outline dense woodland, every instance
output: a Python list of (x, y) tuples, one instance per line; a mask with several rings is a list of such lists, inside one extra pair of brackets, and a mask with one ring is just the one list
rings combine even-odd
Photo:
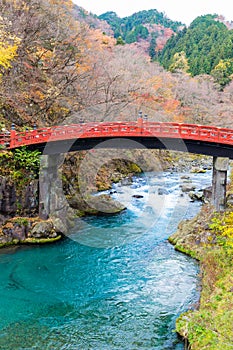
[(208, 74), (212, 76), (215, 82), (219, 84), (223, 88), (232, 80), (233, 68), (233, 29), (229, 30), (225, 24), (219, 21), (219, 18), (215, 15), (207, 15), (199, 17), (192, 22), (189, 28), (186, 28), (176, 35), (173, 35), (171, 39), (167, 42), (163, 50), (159, 54), (159, 60), (164, 67), (165, 68), (173, 72), (180, 69), (189, 73), (193, 76), (204, 74)]
[[(107, 22), (111, 27), (114, 33), (114, 37), (119, 40), (119, 43), (125, 43), (129, 44), (131, 43), (140, 41), (142, 39), (148, 39), (152, 45), (154, 39), (161, 37), (171, 36), (173, 33), (177, 33), (184, 25), (180, 22), (175, 22), (166, 17), (163, 13), (159, 12), (156, 10), (150, 10), (148, 11), (141, 11), (136, 13), (129, 17), (121, 18), (114, 12), (108, 12), (101, 15), (98, 18)], [(122, 42), (118, 38), (122, 38)]]
[[(224, 55), (228, 53), (227, 61), (231, 62), (232, 48), (232, 30), (222, 23), (209, 16), (197, 18), (189, 28), (178, 29), (179, 22), (173, 22), (158, 14), (159, 26), (163, 20), (163, 26), (175, 34), (169, 40), (165, 33), (167, 43), (162, 50), (159, 40), (155, 49), (160, 62), (152, 60), (148, 52), (135, 43), (121, 45), (108, 24), (73, 4), (71, 0), (0, 0), (1, 11), (0, 24), (0, 126), (9, 128), (13, 121), (19, 130), (36, 124), (40, 126), (51, 125), (71, 122), (111, 120), (136, 120), (139, 111), (148, 115), (149, 120), (186, 122), (232, 126), (233, 96), (233, 85), (230, 74), (223, 85), (211, 72), (216, 69), (217, 59), (225, 60)], [(204, 41), (211, 37), (213, 42), (224, 42), (229, 44), (221, 46), (221, 55), (214, 51), (214, 45), (209, 45), (202, 53), (198, 46), (204, 48)], [(195, 38), (197, 51), (202, 57), (194, 57), (197, 61), (196, 65), (191, 60), (185, 46), (191, 45)], [(134, 14), (135, 23), (128, 21), (130, 30), (137, 30), (141, 20), (145, 21), (147, 11), (143, 11), (138, 16)], [(200, 62), (208, 57), (206, 51), (213, 57), (208, 71), (202, 71)], [(148, 11), (148, 20), (154, 23), (154, 11)], [(179, 58), (183, 59), (185, 54), (185, 66), (178, 66)], [(210, 26), (215, 34), (208, 35), (210, 30), (206, 22), (212, 22)], [(198, 65), (199, 69), (191, 72), (191, 68)]]

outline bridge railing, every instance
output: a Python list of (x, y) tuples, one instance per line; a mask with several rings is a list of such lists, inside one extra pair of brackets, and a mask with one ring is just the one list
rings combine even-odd
[(1, 148), (5, 148), (9, 147), (10, 143), (10, 133), (1, 133), (0, 136), (0, 144)]
[(209, 126), (204, 126), (193, 124), (189, 124), (158, 122), (138, 121), (136, 122), (113, 122), (91, 123), (76, 124), (56, 126), (17, 133), (15, 130), (11, 130), (11, 135), (6, 140), (6, 135), (0, 135), (0, 145), (10, 143), (10, 148), (14, 148), (27, 145), (72, 139), (84, 138), (129, 137), (146, 137), (190, 139), (195, 140), (228, 144), (233, 145), (233, 130)]

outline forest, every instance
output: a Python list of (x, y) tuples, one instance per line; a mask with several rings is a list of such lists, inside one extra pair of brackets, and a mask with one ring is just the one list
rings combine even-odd
[[(37, 127), (97, 121), (126, 121), (137, 120), (139, 114), (151, 121), (190, 123), (218, 126), (232, 128), (233, 102), (233, 34), (232, 23), (227, 23), (221, 15), (207, 15), (196, 18), (187, 29), (182, 23), (172, 21), (156, 10), (143, 11), (122, 20), (112, 11), (98, 17), (73, 4), (71, 0), (0, 0), (0, 129), (4, 132), (14, 124), (17, 132)], [(232, 308), (233, 288), (232, 284), (233, 178), (231, 173), (231, 183), (228, 190), (231, 204), (224, 214), (213, 213), (204, 205), (200, 216), (179, 226), (178, 234), (169, 239), (177, 249), (199, 260), (202, 273), (202, 294), (198, 311), (195, 306), (179, 318), (175, 327), (185, 340), (189, 339), (192, 349), (232, 349)], [(6, 188), (18, 181), (19, 186), (16, 198), (24, 199), (22, 195), (29, 183), (37, 182), (40, 154), (23, 148), (14, 152), (0, 151), (1, 178)], [(78, 190), (78, 185), (70, 184), (78, 173), (77, 168), (84, 155), (77, 151), (76, 158), (72, 155), (67, 159), (63, 169), (62, 190)], [(108, 163), (98, 174), (102, 181), (97, 187), (103, 191), (102, 184), (106, 185)], [(16, 217), (13, 225), (28, 225), (28, 218)], [(22, 202), (18, 201), (15, 212), (22, 217), (23, 209)], [(10, 328), (10, 342), (17, 338), (14, 328)], [(32, 335), (29, 323), (25, 335), (30, 340)], [(160, 157), (171, 163), (171, 158), (166, 152)], [(109, 167), (113, 176), (115, 167), (119, 166), (119, 162)], [(15, 173), (9, 181), (3, 178), (10, 175), (8, 171)], [(34, 192), (30, 192), (33, 197), (39, 196), (36, 186)], [(131, 163), (131, 172), (135, 174), (135, 164)], [(112, 182), (117, 182), (116, 178), (109, 180), (109, 189)], [(76, 203), (81, 204), (78, 196)], [(67, 208), (61, 203), (62, 210)], [(41, 270), (45, 275), (48, 270)]]
[(114, 33), (114, 37), (117, 38), (121, 37), (125, 43), (129, 44), (135, 42), (139, 41), (141, 39), (146, 39), (150, 37), (151, 42), (153, 38), (158, 37), (162, 31), (163, 36), (166, 30), (166, 29), (170, 29), (170, 33), (177, 33), (184, 25), (180, 22), (175, 22), (166, 17), (163, 13), (159, 12), (156, 10), (151, 10), (147, 11), (141, 11), (134, 14), (128, 17), (122, 18), (118, 17), (115, 12), (108, 12), (101, 15), (98, 18), (107, 22), (111, 27)]
[[(148, 120), (185, 122), (231, 126), (233, 87), (232, 79), (223, 86), (210, 74), (200, 71), (200, 74), (191, 74), (188, 69), (180, 68), (169, 70), (165, 59), (166, 47), (175, 47), (173, 42), (183, 36), (182, 31), (169, 40), (161, 53), (164, 57), (163, 65), (151, 59), (150, 55), (135, 43), (123, 45), (119, 45), (114, 35), (108, 34), (102, 29), (107, 27), (107, 22), (102, 26), (97, 22), (93, 25), (88, 13), (81, 14), (70, 0), (31, 0), (30, 4), (25, 0), (1, 0), (2, 14), (0, 18), (0, 118), (1, 127), (9, 128), (12, 121), (19, 130), (34, 125), (42, 126), (67, 123), (67, 117), (71, 121), (134, 120), (140, 111), (148, 116)], [(215, 23), (219, 27), (231, 36), (232, 32), (222, 23)], [(198, 18), (191, 28), (201, 24), (206, 19)], [(173, 48), (174, 55), (183, 56)], [(183, 29), (187, 34), (189, 29)]]
[(160, 63), (162, 64), (164, 68), (174, 72), (175, 70), (180, 69), (189, 73), (193, 76), (204, 74), (207, 74), (213, 77), (215, 82), (223, 89), (232, 79), (233, 69), (233, 30), (228, 28), (217, 15), (209, 15), (197, 17), (191, 24), (190, 27), (183, 30), (176, 36), (172, 36), (163, 49), (158, 55)]

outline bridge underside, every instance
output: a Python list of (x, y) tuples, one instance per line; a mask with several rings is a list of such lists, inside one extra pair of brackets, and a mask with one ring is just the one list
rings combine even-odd
[(169, 138), (141, 137), (131, 137), (121, 138), (117, 137), (101, 138), (88, 138), (84, 139), (80, 138), (71, 140), (53, 141), (54, 142), (36, 144), (28, 146), (29, 149), (34, 150), (36, 149), (40, 151), (44, 154), (57, 154), (85, 150), (89, 150), (95, 147), (98, 148), (110, 148), (133, 149), (164, 149), (185, 152), (200, 154), (217, 157), (226, 157), (233, 160), (233, 145), (226, 145), (203, 141), (188, 140)]

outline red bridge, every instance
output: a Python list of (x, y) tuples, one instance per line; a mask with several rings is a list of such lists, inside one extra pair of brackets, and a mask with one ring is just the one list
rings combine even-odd
[(114, 122), (88, 123), (56, 126), (21, 132), (17, 132), (14, 130), (7, 134), (0, 134), (0, 144), (7, 149), (14, 149), (23, 146), (27, 146), (31, 149), (37, 149), (41, 151), (45, 154), (53, 154), (81, 150), (90, 149), (96, 146), (104, 148), (106, 147), (115, 147), (114, 143), (108, 143), (108, 145), (103, 141), (122, 138), (121, 142), (116, 142), (116, 147), (127, 148), (135, 148), (135, 143), (128, 142), (129, 139), (134, 141), (148, 148), (170, 149), (175, 150), (223, 157), (227, 157), (233, 159), (233, 130), (225, 128), (220, 128), (212, 126), (205, 126), (193, 124), (168, 123), (158, 122), (150, 122), (139, 119), (137, 122)]

